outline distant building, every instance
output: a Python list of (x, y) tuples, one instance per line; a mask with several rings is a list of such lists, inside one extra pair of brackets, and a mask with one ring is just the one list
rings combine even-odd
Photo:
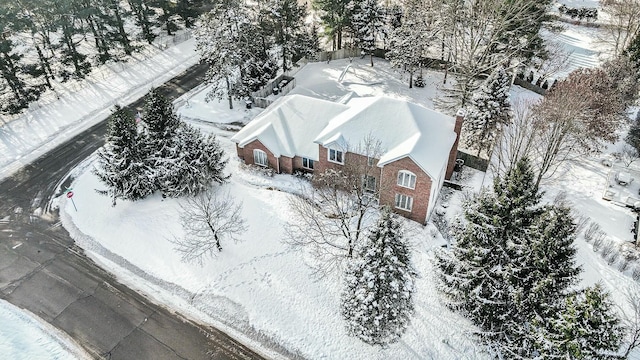
[[(295, 170), (320, 173), (330, 168), (338, 169), (350, 162), (366, 161), (376, 168), (371, 179), (365, 179), (368, 186), (375, 187), (381, 184), (391, 184), (380, 189), (380, 204), (392, 206), (398, 214), (424, 224), (432, 212), (444, 180), (451, 177), (456, 159), (458, 140), (463, 119), (462, 112), (454, 118), (406, 101), (384, 97), (352, 98), (345, 104), (299, 95), (290, 95), (281, 99), (248, 124), (232, 138), (236, 145), (238, 155), (245, 163), (273, 168), (279, 173), (292, 174)], [(381, 142), (382, 151), (375, 159), (369, 158), (358, 147), (367, 138)]]

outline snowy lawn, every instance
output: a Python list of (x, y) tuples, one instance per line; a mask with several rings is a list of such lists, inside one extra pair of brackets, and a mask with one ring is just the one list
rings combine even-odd
[(263, 109), (258, 108), (246, 109), (246, 104), (242, 101), (233, 100), (234, 109), (230, 111), (228, 100), (219, 100), (215, 99), (208, 102), (206, 100), (206, 95), (210, 90), (210, 86), (200, 88), (200, 91), (194, 91), (194, 95), (185, 102), (183, 106), (178, 109), (178, 114), (184, 119), (193, 120), (218, 124), (245, 124), (259, 114)]
[[(413, 259), (422, 276), (417, 282), (416, 313), (411, 325), (400, 342), (385, 349), (370, 346), (346, 335), (339, 307), (342, 282), (338, 274), (318, 279), (306, 264), (311, 261), (303, 250), (288, 247), (282, 241), (285, 227), (290, 216), (287, 200), (291, 193), (306, 186), (304, 181), (288, 175), (277, 175), (271, 178), (242, 169), (234, 156), (227, 168), (233, 173), (232, 180), (221, 188), (243, 203), (243, 215), (249, 226), (240, 243), (223, 244), (224, 250), (218, 257), (205, 262), (203, 266), (182, 263), (170, 240), (183, 233), (179, 222), (179, 200), (163, 199), (157, 196), (135, 203), (120, 201), (116, 207), (111, 207), (109, 199), (97, 194), (94, 189), (103, 187), (90, 172), (90, 163), (74, 182), (74, 199), (78, 208), (76, 213), (69, 201), (63, 204), (63, 221), (80, 245), (99, 255), (97, 259), (117, 273), (123, 269), (135, 273), (142, 271), (159, 289), (160, 297), (171, 304), (206, 321), (212, 319), (246, 335), (247, 341), (268, 339), (305, 358), (320, 359), (364, 359), (477, 358), (482, 356), (470, 339), (472, 328), (466, 320), (448, 310), (440, 300), (434, 286), (432, 258), (433, 249), (443, 242), (431, 227), (421, 230), (410, 240), (415, 250)], [(225, 138), (219, 138), (227, 153), (234, 154), (234, 144)], [(145, 289), (144, 279), (132, 278), (135, 287)]]
[(22, 360), (59, 360), (82, 359), (91, 359), (90, 355), (83, 350), (68, 336), (30, 313), (16, 307), (4, 300), (0, 300), (0, 347), (0, 354), (3, 359)]

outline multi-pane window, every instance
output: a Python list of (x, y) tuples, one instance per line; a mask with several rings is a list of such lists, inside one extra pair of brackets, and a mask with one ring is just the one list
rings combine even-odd
[(254, 149), (253, 152), (254, 159), (254, 163), (261, 166), (267, 166), (268, 164), (267, 156), (266, 152), (263, 151), (258, 149)]
[(403, 210), (410, 211), (412, 210), (413, 198), (409, 196), (402, 194), (396, 194), (395, 199), (395, 207)]
[(376, 190), (376, 178), (373, 176), (368, 175), (364, 175), (363, 180), (363, 188), (364, 192), (370, 193), (374, 193)]
[(401, 186), (413, 189), (415, 189), (416, 177), (416, 175), (410, 172), (403, 170), (398, 173), (398, 175), (397, 184)]
[(342, 151), (333, 149), (329, 149), (328, 154), (328, 160), (335, 163), (344, 164), (344, 159), (343, 157), (344, 155)]
[(367, 161), (368, 166), (374, 166), (375, 160), (373, 157), (369, 157), (368, 156)]
[(309, 169), (312, 170), (314, 169), (314, 161), (311, 159), (306, 158), (302, 158), (302, 164), (303, 168)]

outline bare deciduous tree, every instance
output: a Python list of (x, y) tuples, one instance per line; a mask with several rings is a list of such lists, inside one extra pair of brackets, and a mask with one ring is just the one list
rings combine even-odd
[(287, 227), (287, 242), (295, 246), (301, 246), (308, 250), (318, 261), (316, 265), (318, 273), (322, 274), (335, 269), (339, 269), (345, 259), (353, 257), (355, 248), (364, 236), (368, 226), (374, 221), (380, 192), (384, 185), (380, 183), (380, 169), (375, 165), (382, 152), (381, 142), (368, 138), (363, 141), (361, 145), (345, 151), (345, 164), (338, 169), (326, 169), (323, 173), (315, 174), (312, 180), (313, 190), (301, 192), (305, 195), (291, 197), (290, 206), (294, 215)]
[(530, 158), (533, 150), (535, 133), (532, 123), (532, 108), (535, 103), (533, 100), (525, 99), (516, 99), (512, 105), (512, 118), (509, 125), (503, 127), (501, 138), (497, 141), (491, 161), (491, 169), (496, 177), (502, 177), (522, 159), (526, 157)]
[[(542, 42), (537, 34), (546, 17), (546, 10), (550, 2), (537, 0), (520, 0), (514, 1), (488, 0), (454, 1), (443, 1), (441, 13), (443, 32), (442, 45), (446, 52), (443, 60), (450, 62), (447, 71), (452, 71), (457, 81), (451, 86), (443, 87), (444, 96), (436, 100), (436, 106), (446, 112), (454, 112), (465, 106), (478, 86), (478, 78), (489, 73), (498, 66), (509, 69), (535, 56), (544, 57), (544, 47), (538, 45)], [(448, 78), (445, 72), (445, 84)]]
[(603, 27), (600, 38), (598, 40), (611, 47), (612, 55), (617, 56), (621, 55), (631, 42), (640, 32), (640, 3), (636, 0), (607, 0), (601, 2), (602, 10), (610, 15), (610, 23)]
[(217, 191), (210, 190), (188, 198), (180, 205), (181, 209), (180, 220), (185, 232), (184, 238), (176, 238), (171, 241), (176, 245), (175, 250), (181, 253), (183, 261), (188, 262), (197, 261), (201, 266), (205, 257), (212, 257), (222, 250), (222, 242), (229, 240), (239, 241), (238, 236), (247, 230), (245, 220), (241, 217), (242, 203), (235, 203), (228, 192), (221, 193)]
[(634, 162), (640, 158), (640, 154), (637, 149), (627, 143), (624, 143), (620, 152), (613, 154), (620, 159), (627, 168)]
[(634, 349), (640, 347), (640, 295), (630, 290), (625, 293), (629, 306), (630, 305), (633, 313), (624, 317), (623, 323), (626, 330), (626, 337), (623, 345), (625, 351), (621, 358), (626, 359)]
[(534, 107), (533, 122), (536, 135), (533, 159), (538, 171), (537, 186), (543, 178), (553, 175), (559, 164), (569, 159), (599, 152), (606, 142), (614, 142), (618, 137), (617, 131), (624, 121), (625, 117), (625, 102), (612, 78), (603, 69), (580, 69), (571, 73), (568, 78), (560, 82)]

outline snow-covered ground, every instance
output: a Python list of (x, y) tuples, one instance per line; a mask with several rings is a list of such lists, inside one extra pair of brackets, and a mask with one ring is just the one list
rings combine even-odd
[[(367, 346), (345, 334), (338, 307), (341, 284), (337, 276), (317, 279), (305, 265), (310, 260), (302, 250), (289, 248), (281, 242), (288, 217), (287, 192), (299, 189), (299, 180), (283, 174), (270, 178), (239, 168), (229, 133), (201, 122), (224, 123), (246, 122), (260, 110), (243, 110), (244, 104), (235, 104), (236, 111), (228, 112), (226, 102), (203, 103), (204, 92), (199, 92), (181, 107), (179, 113), (207, 131), (217, 132), (231, 159), (228, 169), (233, 173), (232, 181), (223, 187), (244, 204), (243, 214), (250, 226), (241, 243), (226, 244), (223, 254), (201, 266), (181, 263), (169, 240), (181, 234), (178, 218), (178, 201), (153, 197), (135, 204), (121, 202), (114, 208), (93, 190), (101, 187), (90, 172), (92, 158), (75, 171), (74, 194), (78, 212), (63, 198), (59, 200), (64, 224), (90, 255), (125, 282), (162, 302), (217, 326), (255, 347), (275, 342), (288, 350), (310, 358), (334, 359), (414, 359), (474, 359), (482, 357), (481, 349), (472, 342), (469, 334), (473, 329), (469, 322), (446, 308), (435, 291), (432, 264), (433, 249), (443, 242), (432, 224), (413, 235), (414, 263), (421, 273), (416, 298), (416, 314), (410, 327), (399, 343), (384, 349)], [(140, 62), (139, 67), (124, 68), (97, 79), (82, 91), (67, 96), (45, 108), (36, 109), (0, 128), (0, 179), (108, 115), (110, 107), (116, 102), (126, 102), (144, 94), (149, 87), (168, 79), (197, 61), (192, 40)], [(297, 74), (297, 86), (292, 92), (334, 100), (346, 96), (386, 95), (412, 101), (430, 108), (443, 80), (443, 73), (425, 70), (427, 87), (409, 89), (407, 76), (392, 70), (386, 62), (377, 59), (374, 69), (368, 66), (367, 60), (354, 59), (348, 69), (349, 59), (321, 63), (310, 63)], [(600, 224), (611, 239), (618, 242), (628, 241), (632, 215), (626, 209), (601, 200), (601, 189), (608, 170), (595, 159), (586, 159), (578, 163), (572, 163), (559, 179), (544, 185), (548, 200), (561, 191), (566, 191), (576, 211)], [(601, 280), (627, 317), (632, 315), (624, 294), (640, 294), (640, 288), (627, 272), (623, 274), (603, 261), (583, 239), (576, 241), (579, 250), (578, 258), (584, 269), (583, 282), (588, 285)], [(591, 30), (570, 25), (558, 39), (577, 55), (569, 58), (573, 64), (590, 66), (597, 63), (599, 50), (586, 33)], [(445, 203), (448, 218), (460, 210), (460, 192)], [(514, 86), (511, 98), (539, 98), (534, 94)], [(482, 174), (475, 174), (465, 182), (476, 189), (482, 181)], [(562, 0), (569, 5), (590, 7), (585, 0)], [(0, 353), (5, 354), (2, 346), (5, 340), (0, 335)], [(276, 354), (262, 348), (270, 357), (277, 358)], [(19, 347), (8, 345), (12, 351)]]
[(0, 300), (0, 346), (0, 358), (16, 360), (50, 360), (91, 359), (89, 355), (76, 344), (73, 340), (50, 325), (29, 313), (12, 305), (4, 300)]
[[(272, 178), (251, 172), (241, 167), (235, 156), (234, 144), (227, 139), (232, 133), (198, 122), (202, 129), (217, 133), (231, 160), (228, 167), (233, 179), (222, 188), (243, 204), (243, 215), (250, 227), (240, 243), (225, 244), (223, 253), (201, 266), (182, 263), (170, 240), (183, 233), (179, 223), (179, 200), (163, 199), (157, 196), (135, 203), (121, 202), (115, 207), (110, 207), (110, 201), (94, 192), (101, 185), (88, 169), (93, 166), (90, 160), (78, 171), (73, 185), (78, 212), (64, 198), (60, 198), (63, 222), (77, 241), (103, 264), (134, 286), (167, 303), (195, 316), (223, 327), (255, 346), (258, 342), (277, 343), (289, 351), (312, 359), (407, 359), (480, 358), (485, 355), (471, 340), (470, 333), (473, 329), (469, 322), (446, 308), (435, 289), (433, 273), (433, 249), (444, 241), (431, 224), (413, 233), (410, 240), (414, 249), (413, 259), (421, 274), (416, 295), (416, 314), (409, 329), (400, 342), (385, 349), (368, 346), (346, 335), (339, 311), (340, 275), (333, 275), (318, 279), (306, 265), (310, 263), (309, 255), (282, 242), (284, 229), (290, 216), (287, 198), (301, 187), (299, 179), (286, 175), (276, 175)], [(345, 96), (385, 95), (409, 100), (428, 106), (432, 105), (431, 98), (437, 94), (442, 73), (426, 71), (427, 88), (409, 89), (404, 78), (379, 59), (373, 69), (364, 60), (354, 59), (352, 63), (347, 59), (323, 63), (311, 63), (297, 73), (297, 87), (291, 92), (335, 100)], [(621, 242), (629, 239), (628, 226), (633, 220), (629, 211), (601, 200), (602, 183), (608, 170), (595, 159), (586, 159), (567, 168), (561, 179), (545, 184), (548, 199), (565, 190), (577, 212), (599, 223), (612, 239)], [(621, 292), (640, 294), (640, 287), (629, 275), (607, 265), (581, 237), (576, 243), (579, 249), (578, 260), (584, 267), (583, 283), (603, 282), (627, 317), (631, 315), (629, 305)], [(460, 192), (446, 201), (447, 218), (460, 212)], [(473, 189), (478, 189), (483, 179), (483, 173), (472, 173), (471, 178), (463, 181)], [(537, 98), (537, 96), (514, 86), (512, 98)], [(190, 112), (207, 113), (198, 101), (189, 101)], [(347, 65), (351, 65), (342, 81), (338, 81)]]
[(41, 107), (33, 106), (21, 116), (0, 126), (0, 180), (9, 176), (19, 169), (75, 135), (105, 119), (115, 104), (127, 104), (146, 94), (150, 88), (162, 84), (198, 62), (198, 57), (195, 51), (195, 41), (191, 39), (161, 52), (155, 52), (148, 58), (136, 53), (128, 63), (111, 66), (105, 65), (94, 70), (82, 87), (74, 92), (62, 94), (58, 100)]

